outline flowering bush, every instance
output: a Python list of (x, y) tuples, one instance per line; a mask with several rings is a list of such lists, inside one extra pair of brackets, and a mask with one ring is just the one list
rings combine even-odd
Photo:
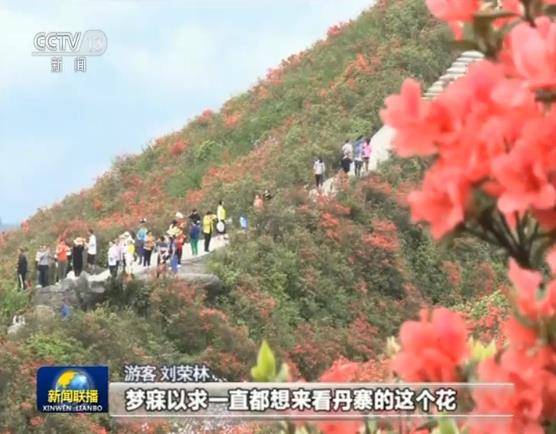
[(187, 147), (187, 143), (186, 142), (182, 140), (178, 140), (171, 145), (170, 150), (170, 154), (175, 157), (179, 156), (180, 155), (185, 151)]
[[(493, 348), (471, 363), (474, 358), (467, 340), (467, 327), (462, 317), (443, 308), (436, 309), (418, 322), (405, 322), (400, 331), (401, 350), (394, 358), (392, 367), (401, 379), (412, 381), (459, 381), (512, 382), (516, 387), (502, 394), (484, 390), (473, 393), (475, 412), (483, 414), (513, 414), (514, 418), (488, 423), (469, 423), (467, 429), (472, 433), (550, 433), (556, 421), (556, 278), (556, 254), (552, 247), (556, 240), (556, 155), (553, 140), (556, 130), (556, 23), (552, 21), (554, 1), (528, 0), (502, 2), (504, 9), (493, 9), (491, 3), (474, 0), (427, 0), (427, 5), (435, 16), (448, 22), (458, 38), (466, 38), (465, 45), (483, 51), (486, 58), (470, 67), (467, 75), (451, 84), (439, 97), (432, 101), (422, 100), (419, 83), (406, 79), (399, 94), (386, 99), (386, 108), (381, 114), (384, 122), (396, 130), (395, 145), (399, 155), (427, 157), (430, 163), (420, 190), (410, 193), (408, 200), (414, 220), (427, 222), (436, 238), (468, 233), (503, 248), (510, 258), (508, 276), (512, 286), (506, 296), (515, 313), (501, 325), (508, 342), (504, 347)], [(496, 310), (490, 314), (489, 326), (498, 317)]]

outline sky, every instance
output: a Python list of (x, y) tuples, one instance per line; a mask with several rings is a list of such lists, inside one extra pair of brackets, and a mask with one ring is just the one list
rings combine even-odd
[[(126, 0), (7, 1), (0, 0), (0, 164), (0, 219), (5, 223), (19, 223), (40, 208), (60, 200), (67, 194), (92, 185), (97, 177), (107, 170), (117, 155), (139, 152), (152, 139), (179, 129), (206, 108), (217, 110), (228, 98), (244, 91), (284, 58), (308, 47), (324, 36), (331, 25), (354, 18), (371, 4), (372, 0)], [(51, 73), (51, 58), (32, 56), (34, 36), (39, 32), (84, 32), (90, 29), (100, 29), (106, 34), (108, 45), (103, 56), (87, 58), (86, 72), (74, 72), (73, 57), (64, 57), (62, 73)]]

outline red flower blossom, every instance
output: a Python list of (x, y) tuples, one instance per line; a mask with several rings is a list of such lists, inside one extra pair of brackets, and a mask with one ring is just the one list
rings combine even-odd
[(340, 35), (343, 31), (344, 28), (346, 24), (344, 23), (339, 23), (341, 24), (334, 25), (329, 28), (327, 32), (328, 37), (334, 37)]
[(460, 39), (462, 35), (462, 24), (471, 20), (474, 14), (479, 10), (480, 4), (479, 0), (426, 0), (427, 6), (433, 15), (442, 20), (448, 22), (455, 35), (456, 39)]
[(239, 121), (240, 117), (239, 114), (235, 113), (227, 115), (226, 115), (224, 120), (225, 124), (228, 128), (232, 128), (232, 127), (236, 126)]
[(488, 359), (481, 363), (478, 369), (479, 378), (481, 382), (510, 382), (515, 384), (514, 390), (507, 389), (503, 390), (482, 388), (476, 389), (473, 393), (473, 398), (475, 402), (475, 413), (480, 414), (512, 414), (512, 418), (489, 422), (476, 423), (472, 425), (472, 433), (477, 434), (481, 433), (500, 434), (545, 433), (538, 422), (543, 409), (543, 379), (547, 379), (547, 373), (543, 370), (539, 358), (529, 356), (524, 352), (510, 349), (504, 353), (499, 364), (493, 359)]
[(509, 39), (511, 57), (515, 70), (528, 84), (532, 88), (544, 88), (556, 86), (556, 24), (551, 21), (548, 17), (540, 17), (535, 22), (536, 27), (532, 27), (529, 23), (522, 23), (517, 25), (510, 34)]
[(413, 192), (408, 197), (408, 201), (411, 207), (413, 220), (418, 221), (422, 220), (430, 223), (432, 235), (438, 239), (453, 229), (464, 220), (466, 207), (470, 197), (470, 185), (466, 179), (459, 173), (448, 170), (431, 170), (426, 174), (422, 190)]
[(394, 139), (394, 143), (397, 151), (400, 155), (405, 157), (415, 155), (428, 155), (433, 154), (437, 150), (433, 143), (432, 139), (436, 134), (435, 127), (429, 127), (428, 117), (430, 112), (430, 103), (422, 99), (420, 84), (414, 80), (410, 79), (406, 79), (402, 85), (400, 94), (387, 97), (385, 101), (386, 109), (382, 110), (380, 114), (384, 123), (396, 129), (397, 133)]
[(179, 141), (174, 142), (170, 148), (170, 154), (175, 157), (179, 156), (180, 155), (184, 152), (187, 147), (187, 143), (186, 142), (182, 140), (177, 140)]
[(197, 122), (201, 125), (208, 125), (208, 124), (212, 119), (214, 115), (214, 112), (210, 109), (205, 109), (202, 113), (197, 119)]
[(510, 260), (509, 277), (517, 290), (514, 295), (517, 306), (521, 314), (533, 320), (537, 320), (542, 317), (552, 317), (556, 312), (556, 281), (552, 281), (547, 285), (545, 293), (539, 296), (540, 286), (543, 279), (540, 272), (523, 269), (518, 266), (515, 260)]
[[(354, 362), (350, 362), (344, 359), (340, 359), (335, 361), (333, 365), (320, 377), (320, 382), (349, 382), (354, 381), (360, 368), (359, 364)], [(329, 422), (321, 422), (316, 424), (323, 434), (356, 434), (362, 425), (362, 421), (333, 421)]]
[(468, 354), (467, 335), (467, 328), (461, 316), (444, 308), (438, 308), (433, 311), (430, 319), (426, 311), (422, 311), (420, 321), (408, 321), (403, 324), (400, 331), (400, 338), (402, 350), (393, 361), (393, 370), (399, 374), (402, 379), (412, 382), (427, 381), (431, 382), (440, 381), (457, 381), (459, 377), (457, 370), (458, 366), (464, 361)]

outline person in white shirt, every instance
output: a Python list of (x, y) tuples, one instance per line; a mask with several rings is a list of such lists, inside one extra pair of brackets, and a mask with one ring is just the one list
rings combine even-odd
[(351, 160), (353, 160), (353, 146), (348, 139), (342, 147), (342, 152), (343, 156), (348, 158)]
[(109, 245), (108, 256), (108, 265), (110, 273), (113, 277), (117, 277), (118, 268), (118, 264), (120, 257), (120, 249), (118, 245), (111, 241)]
[(325, 170), (325, 164), (322, 159), (321, 157), (320, 157), (315, 160), (313, 167), (313, 171), (314, 171), (316, 186), (318, 190), (323, 185), (323, 181)]
[(346, 174), (350, 172), (351, 166), (353, 159), (353, 147), (349, 140), (346, 140), (346, 143), (343, 145), (342, 150), (342, 156), (341, 165), (343, 170)]
[(97, 247), (97, 240), (95, 235), (93, 229), (89, 229), (89, 239), (87, 245), (87, 261), (91, 269), (94, 269), (96, 263)]

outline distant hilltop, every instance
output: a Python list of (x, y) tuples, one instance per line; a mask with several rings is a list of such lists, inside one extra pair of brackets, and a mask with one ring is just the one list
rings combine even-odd
[(0, 223), (0, 232), (3, 232), (11, 230), (16, 228), (20, 225), (16, 224), (4, 223)]

